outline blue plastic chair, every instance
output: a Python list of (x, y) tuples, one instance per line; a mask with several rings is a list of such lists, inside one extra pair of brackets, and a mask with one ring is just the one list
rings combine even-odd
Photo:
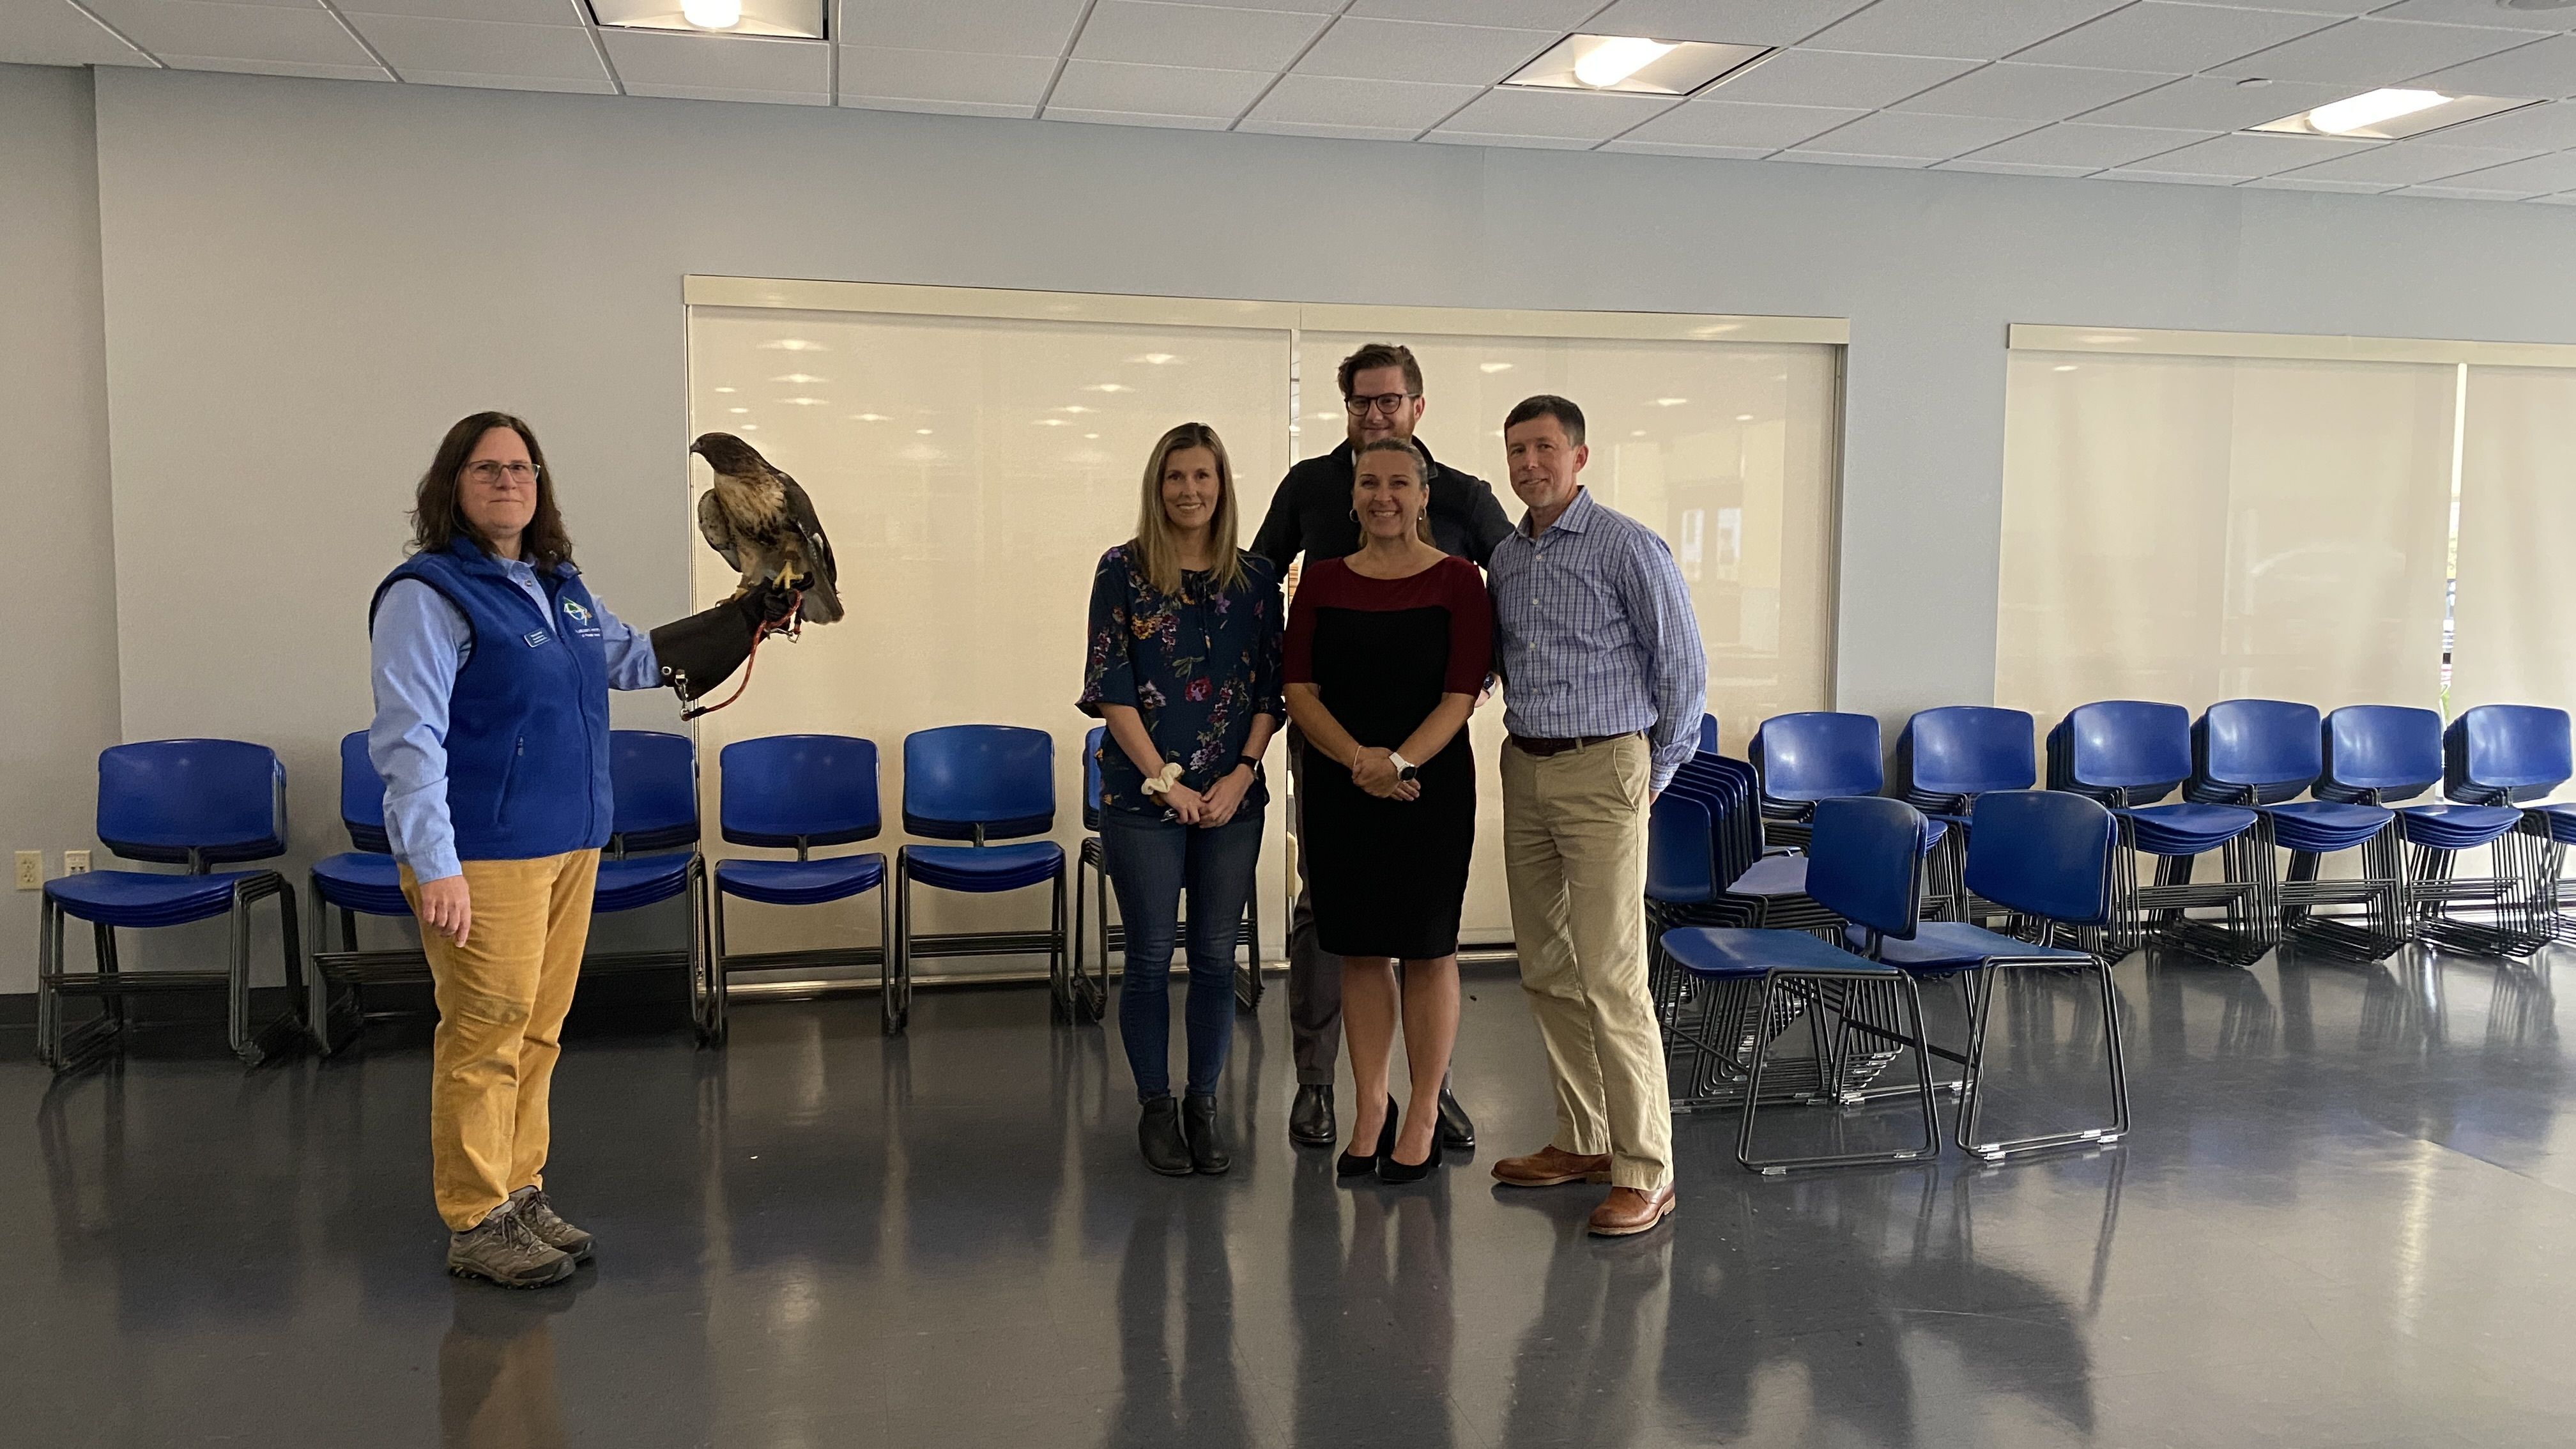
[[(413, 916), (400, 888), (398, 865), (392, 855), (383, 813), (384, 787), (367, 753), (367, 732), (355, 730), (340, 740), (340, 815), (353, 849), (316, 861), (309, 872), (314, 948), (310, 1014), (316, 1043), (326, 1057), (348, 1045), (373, 1015), (366, 1009), (363, 992), (368, 985), (428, 982), (430, 978), (425, 955), (416, 947), (363, 951), (359, 948), (357, 918), (362, 915), (407, 920)], [(329, 949), (331, 912), (339, 916), (339, 949)]]
[[(1111, 891), (1105, 865), (1105, 847), (1099, 835), (1103, 807), (1100, 768), (1101, 751), (1108, 746), (1105, 726), (1092, 726), (1085, 738), (1082, 819), (1087, 833), (1079, 848), (1074, 868), (1071, 984), (1075, 1019), (1096, 1022), (1106, 1011), (1109, 955), (1124, 949), (1124, 927), (1110, 920)], [(1238, 930), (1237, 947), (1245, 952), (1244, 962), (1235, 969), (1234, 991), (1239, 1012), (1256, 1012), (1264, 993), (1259, 944), (1258, 889), (1247, 895), (1245, 919)], [(1086, 946), (1093, 938), (1087, 930), (1086, 901), (1097, 903), (1099, 966), (1095, 976), (1086, 965)], [(1087, 889), (1085, 871), (1096, 873)]]
[(600, 862), (593, 904), (594, 915), (632, 911), (685, 895), (691, 919), (687, 949), (591, 953), (581, 965), (585, 975), (682, 968), (687, 971), (693, 1023), (702, 1043), (713, 1043), (721, 1025), (714, 998), (723, 990), (708, 942), (706, 872), (701, 852), (695, 745), (688, 737), (667, 732), (616, 730), (610, 736), (610, 775), (614, 806), (610, 840)]
[[(1045, 731), (1002, 725), (955, 725), (914, 732), (905, 739), (904, 825), (914, 837), (971, 842), (965, 846), (905, 845), (896, 852), (896, 922), (899, 989), (907, 992), (915, 959), (1047, 953), (1054, 1011), (1069, 1019), (1075, 1012), (1065, 911), (1066, 853), (1050, 840), (998, 846), (989, 842), (1043, 835), (1054, 829), (1053, 739)], [(911, 889), (915, 883), (963, 893), (995, 894), (1052, 884), (1048, 926), (1042, 931), (996, 931), (917, 936), (912, 931)]]
[(1715, 754), (1720, 752), (1720, 731), (1718, 719), (1711, 713), (1704, 713), (1700, 724), (1697, 753)]
[(1900, 733), (1895, 752), (1898, 796), (1947, 827), (1927, 892), (1932, 916), (1948, 920), (1978, 919), (1982, 914), (1962, 882), (1970, 812), (1977, 797), (1995, 790), (2029, 790), (2038, 784), (2034, 720), (2024, 711), (1984, 706), (1949, 706), (1915, 712)]
[(1806, 836), (1802, 826), (1822, 799), (1878, 795), (1884, 786), (1879, 726), (1875, 716), (1825, 711), (1808, 711), (1774, 716), (1758, 726), (1748, 748), (1748, 759), (1760, 775), (1763, 817), (1779, 824), (1766, 828), (1766, 837), (1776, 842), (1801, 843)]
[[(867, 739), (828, 734), (790, 734), (729, 743), (720, 753), (720, 834), (731, 845), (794, 851), (793, 860), (737, 858), (718, 861), (712, 871), (714, 989), (708, 1004), (713, 1039), (721, 1043), (729, 1028), (725, 984), (734, 970), (825, 969), (875, 965), (879, 972), (882, 1032), (899, 1035), (907, 1023), (909, 1002), (896, 983), (892, 898), (884, 854), (877, 852), (816, 859), (813, 850), (871, 840), (881, 833), (878, 748)], [(877, 947), (821, 948), (737, 955), (728, 950), (726, 897), (785, 907), (823, 905), (873, 891), (879, 893), (880, 941)]]
[[(1880, 933), (1852, 944), (1920, 979), (1955, 978), (1964, 990), (1968, 1037), (1964, 1052), (1930, 1049), (1964, 1068), (1955, 1138), (1962, 1149), (1990, 1161), (2053, 1147), (2117, 1141), (2130, 1126), (2116, 996), (2106, 944), (2113, 921), (2117, 824), (2104, 805), (2077, 794), (2030, 790), (1995, 790), (1980, 793), (1974, 806), (1966, 865), (1967, 884), (1978, 896), (2009, 913), (2014, 934), (2001, 934), (1967, 922), (1924, 922), (1908, 934)], [(2090, 971), (2098, 976), (2110, 1123), (1978, 1142), (1987, 1035), (1999, 974), (2013, 970)], [(2067, 932), (2076, 939), (2073, 948), (2054, 943)]]
[[(1742, 1073), (1744, 1114), (1738, 1133), (1738, 1163), (1768, 1176), (1811, 1167), (1910, 1161), (1938, 1155), (1939, 1135), (1918, 989), (1912, 976), (1801, 931), (1688, 927), (1665, 932), (1661, 949), (1704, 989), (1698, 1018), (1680, 1029), (1697, 1047), (1704, 1070)], [(1804, 1007), (1814, 1054), (1791, 1081), (1786, 1100), (1841, 1103), (1854, 1097), (1846, 1067), (1854, 1053), (1874, 1057), (1888, 1045), (1914, 1055), (1923, 1133), (1920, 1146), (1875, 1151), (1756, 1157), (1753, 1149), (1770, 1045), (1795, 1016), (1790, 1003)], [(1817, 901), (1867, 932), (1911, 932), (1918, 921), (1925, 821), (1912, 807), (1890, 798), (1828, 798), (1815, 804), (1807, 888)], [(1705, 1083), (1693, 1095), (1711, 1095)]]
[[(2418, 851), (2415, 887), (2424, 935), (2440, 944), (2522, 959), (2565, 929), (2557, 908), (2557, 881), (2565, 841), (2576, 837), (2576, 820), (2565, 806), (2522, 808), (2559, 788), (2572, 774), (2569, 715), (2560, 709), (2523, 705), (2485, 705), (2464, 711), (2443, 734), (2443, 792), (2451, 802), (2445, 823), (2461, 833), (2425, 843), (2437, 848)], [(2457, 842), (2473, 835), (2491, 848), (2492, 876), (2456, 878)], [(2513, 824), (2496, 829), (2509, 814)]]
[[(2271, 848), (2259, 832), (2260, 817), (2249, 807), (2191, 802), (2154, 805), (2194, 776), (2190, 717), (2180, 706), (2142, 701), (2103, 701), (2077, 707), (2051, 731), (2046, 745), (2049, 788), (2090, 796), (2112, 810), (2124, 848), (2157, 861), (2155, 884), (2140, 887), (2127, 864), (2113, 871), (2117, 907), (2114, 950), (2126, 952), (2154, 938), (2205, 959), (2232, 965), (2248, 965), (2278, 943), (2279, 925)], [(2192, 883), (2194, 857), (2212, 851), (2223, 852), (2224, 880), (2199, 884)], [(2194, 908), (2223, 908), (2225, 925), (2192, 919), (2185, 913)]]
[[(2322, 798), (2300, 800), (2324, 777), (2327, 728), (2315, 707), (2294, 702), (2246, 699), (2214, 703), (2193, 726), (2194, 773), (2185, 793), (2193, 801), (2253, 807), (2272, 847), (2291, 851), (2290, 870), (2277, 886), (2284, 932), (2303, 943), (2347, 959), (2377, 962), (2407, 943), (2402, 837), (2394, 812), (2373, 803)], [(2319, 880), (2321, 858), (2348, 850), (2362, 851), (2361, 872), (2354, 880)], [(2315, 907), (2354, 904), (2363, 907), (2359, 920), (2318, 915)]]
[[(122, 1048), (128, 995), (217, 988), (227, 993), (227, 1042), (246, 1065), (258, 1065), (307, 1035), (297, 909), (291, 884), (275, 870), (213, 871), (212, 866), (269, 859), (285, 853), (288, 834), (283, 763), (266, 746), (230, 740), (182, 739), (112, 746), (99, 757), (97, 836), (108, 851), (124, 859), (186, 866), (185, 875), (107, 869), (62, 877), (43, 885), (38, 974), (38, 1058), (61, 1073)], [(174, 926), (219, 916), (230, 918), (231, 949), (228, 969), (122, 973), (118, 966), (114, 929)], [(279, 902), (288, 1008), (265, 1027), (255, 1030), (251, 1019), (250, 906), (273, 895)], [(92, 923), (96, 953), (95, 970), (79, 976), (66, 972), (64, 940), (66, 916)], [(99, 998), (102, 1014), (73, 1032), (65, 1029), (63, 998), (75, 995)]]

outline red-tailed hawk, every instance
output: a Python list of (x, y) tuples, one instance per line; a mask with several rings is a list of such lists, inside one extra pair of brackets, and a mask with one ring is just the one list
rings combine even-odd
[(698, 520), (705, 540), (741, 577), (735, 599), (756, 592), (772, 581), (802, 593), (801, 616), (810, 623), (830, 624), (843, 618), (832, 551), (809, 497), (792, 477), (770, 465), (751, 445), (729, 433), (711, 432), (697, 437), (690, 452), (706, 459), (714, 471), (714, 488), (699, 501)]

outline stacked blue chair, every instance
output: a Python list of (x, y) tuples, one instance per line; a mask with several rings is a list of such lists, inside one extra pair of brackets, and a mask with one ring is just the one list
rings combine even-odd
[[(220, 989), (227, 995), (227, 1041), (245, 1064), (255, 1065), (303, 1040), (307, 1033), (297, 911), (291, 884), (275, 870), (213, 872), (216, 865), (271, 859), (286, 852), (284, 769), (274, 752), (257, 744), (217, 739), (182, 739), (114, 746), (100, 754), (96, 834), (108, 851), (124, 859), (186, 866), (186, 875), (114, 870), (66, 876), (44, 883), (38, 971), (38, 1057), (59, 1073), (121, 1049), (131, 994)], [(114, 929), (174, 926), (221, 916), (231, 921), (229, 969), (122, 973), (118, 966)], [(251, 1014), (250, 907), (269, 896), (278, 897), (288, 1008), (265, 1027), (254, 1030)], [(75, 975), (65, 969), (65, 918), (91, 922), (96, 953), (95, 971)], [(64, 1025), (65, 996), (96, 996), (102, 1015), (74, 1031)]]
[[(1966, 866), (1969, 889), (2010, 914), (2011, 936), (1964, 922), (1925, 922), (1909, 931), (1856, 931), (1850, 945), (1921, 980), (1956, 979), (1966, 992), (1967, 1043), (1963, 1052), (1929, 1049), (1964, 1066), (1956, 1139), (1962, 1149), (1990, 1161), (2048, 1148), (2118, 1141), (2130, 1123), (2116, 996), (2105, 946), (2113, 920), (2116, 849), (2117, 825), (2106, 807), (2079, 794), (2001, 789), (1980, 794), (1973, 809)], [(1988, 1022), (1997, 983), (2004, 972), (2035, 971), (2097, 974), (2110, 1122), (1979, 1142)], [(2072, 932), (2074, 947), (2054, 945), (2056, 935)]]
[[(1125, 947), (1124, 929), (1110, 920), (1111, 892), (1105, 866), (1105, 849), (1099, 835), (1103, 802), (1098, 760), (1106, 737), (1105, 727), (1094, 726), (1086, 737), (1083, 817), (1086, 833), (1075, 863), (1071, 984), (1075, 1019), (1095, 1022), (1105, 1013), (1109, 955)], [(1259, 945), (1258, 890), (1247, 895), (1246, 914), (1235, 944), (1246, 953), (1244, 963), (1236, 968), (1234, 990), (1239, 1011), (1256, 1012), (1264, 992)], [(1086, 932), (1086, 901), (1096, 901), (1099, 922), (1096, 934), (1100, 965), (1095, 977), (1086, 966), (1086, 945), (1094, 938)], [(1085, 871), (1097, 872), (1087, 895), (1084, 880)]]
[(1719, 752), (1720, 744), (1719, 724), (1714, 714), (1704, 713), (1700, 724), (1697, 753), (1714, 754)]
[(687, 949), (589, 953), (581, 966), (586, 975), (682, 968), (687, 972), (693, 1022), (702, 1043), (713, 1043), (720, 1027), (720, 1010), (712, 999), (722, 991), (708, 940), (704, 860), (698, 848), (701, 832), (694, 742), (685, 736), (664, 732), (615, 730), (610, 737), (610, 773), (614, 804), (611, 838), (599, 864), (593, 915), (632, 911), (685, 895), (691, 917)]
[[(720, 754), (720, 834), (731, 845), (794, 851), (793, 860), (738, 858), (719, 861), (712, 870), (713, 990), (706, 1005), (713, 1038), (721, 1042), (729, 1029), (725, 984), (733, 971), (878, 967), (882, 1031), (895, 1036), (905, 1027), (909, 1005), (896, 980), (892, 902), (884, 854), (875, 852), (817, 859), (813, 851), (873, 839), (882, 831), (878, 749), (871, 740), (831, 734), (795, 734), (743, 740), (727, 745)], [(879, 896), (879, 945), (736, 954), (728, 951), (726, 897), (786, 907), (826, 905), (873, 891)]]
[(1973, 919), (1981, 915), (1962, 882), (1970, 813), (1977, 798), (1992, 791), (2033, 789), (2038, 783), (2034, 720), (2024, 711), (1983, 706), (1950, 706), (1916, 712), (1901, 731), (1896, 749), (1898, 795), (1946, 827), (1928, 891), (1934, 917), (1947, 920)]
[[(1045, 731), (1001, 725), (956, 725), (915, 732), (905, 739), (904, 821), (907, 832), (923, 838), (970, 841), (964, 846), (905, 845), (896, 852), (897, 980), (908, 993), (914, 959), (1047, 953), (1054, 1011), (1068, 1018), (1075, 1012), (1065, 920), (1066, 864), (1064, 850), (1049, 840), (999, 846), (990, 842), (1045, 835), (1054, 828), (1053, 740)], [(1051, 906), (1046, 930), (915, 935), (912, 928), (911, 889), (916, 880), (927, 886), (964, 893), (993, 894), (1052, 884)]]
[[(2291, 702), (2247, 699), (2214, 703), (2193, 726), (2194, 774), (2185, 791), (2191, 801), (2255, 808), (2273, 847), (2291, 851), (2290, 870), (2277, 887), (2285, 931), (2293, 940), (2348, 959), (2377, 962), (2406, 944), (2402, 838), (2394, 813), (2372, 802), (2319, 798), (2300, 800), (2324, 777), (2328, 729), (2313, 706)], [(2360, 875), (2351, 879), (2320, 880), (2321, 858), (2348, 850), (2362, 851)], [(2318, 906), (2359, 905), (2359, 918), (2319, 915)]]
[[(2154, 938), (2192, 954), (2224, 964), (2247, 965), (2278, 943), (2278, 910), (2273, 883), (2273, 854), (2256, 812), (2249, 807), (2200, 803), (2155, 804), (2193, 777), (2190, 717), (2180, 706), (2140, 701), (2104, 701), (2077, 707), (2049, 733), (2047, 751), (2049, 788), (2091, 796), (2109, 807), (2118, 824), (2121, 846), (2157, 860), (2155, 884), (2140, 887), (2127, 860), (2113, 870), (2116, 906), (2114, 950), (2126, 952)], [(2193, 858), (2211, 850), (2224, 852), (2224, 880), (2193, 884)], [(2224, 925), (2192, 918), (2187, 910), (2218, 907), (2227, 913)]]
[(1775, 842), (1802, 843), (1816, 803), (1826, 799), (1878, 795), (1884, 784), (1878, 721), (1870, 715), (1810, 710), (1771, 717), (1758, 726), (1748, 748), (1748, 759), (1759, 773), (1767, 838)]
[[(1916, 1160), (1938, 1155), (1939, 1135), (1918, 989), (1912, 976), (1801, 931), (1687, 927), (1664, 932), (1660, 947), (1694, 981), (1700, 1010), (1681, 1025), (1707, 1073), (1742, 1074), (1738, 1162), (1752, 1170), (1774, 1175), (1798, 1168)], [(1799, 1100), (1843, 1101), (1847, 1094), (1812, 1088), (1844, 1078), (1843, 1063), (1858, 1047), (1874, 1057), (1890, 1048), (1913, 1054), (1922, 1127), (1921, 1143), (1887, 1150), (1757, 1157), (1754, 1142), (1771, 1044), (1801, 1010), (1808, 1020), (1812, 1057), (1801, 1064)], [(1808, 882), (1816, 901), (1869, 932), (1911, 932), (1917, 926), (1925, 828), (1921, 815), (1900, 801), (1864, 797), (1821, 800), (1815, 808)], [(1705, 1080), (1691, 1089), (1695, 1098), (1711, 1095)]]
[[(353, 849), (318, 860), (310, 871), (314, 941), (311, 1016), (315, 1039), (326, 1056), (346, 1046), (371, 1018), (362, 995), (366, 986), (429, 982), (426, 958), (417, 945), (363, 952), (359, 947), (357, 918), (361, 915), (410, 921), (412, 914), (401, 887), (383, 816), (383, 785), (367, 753), (367, 732), (354, 730), (340, 740), (340, 814)], [(338, 949), (327, 948), (331, 912), (339, 917)]]
[[(2520, 808), (2558, 789), (2571, 775), (2569, 716), (2562, 710), (2537, 706), (2489, 705), (2470, 708), (2453, 721), (2443, 735), (2443, 791), (2453, 805), (2409, 812), (2409, 840), (2418, 845), (2414, 889), (2421, 935), (2439, 945), (2521, 959), (2533, 954), (2559, 930), (2555, 896), (2560, 853), (2561, 812)], [(2493, 874), (2483, 878), (2456, 878), (2457, 853), (2478, 844), (2490, 846)], [(2441, 813), (2439, 830), (2428, 821), (2419, 839), (2415, 816)]]

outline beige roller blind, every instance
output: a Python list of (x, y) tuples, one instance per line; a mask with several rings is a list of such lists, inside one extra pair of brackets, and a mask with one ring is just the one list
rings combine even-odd
[(2456, 632), (2449, 702), (2451, 713), (2484, 703), (2530, 703), (2576, 710), (2576, 370), (2471, 366), (2468, 371), (2458, 538)]

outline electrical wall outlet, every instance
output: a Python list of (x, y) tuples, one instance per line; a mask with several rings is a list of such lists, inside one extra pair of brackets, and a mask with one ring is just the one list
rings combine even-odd
[(18, 890), (40, 890), (43, 884), (43, 852), (39, 850), (20, 850), (15, 853), (15, 883)]
[(66, 876), (87, 873), (91, 870), (91, 851), (87, 849), (71, 849), (64, 852), (64, 872)]

